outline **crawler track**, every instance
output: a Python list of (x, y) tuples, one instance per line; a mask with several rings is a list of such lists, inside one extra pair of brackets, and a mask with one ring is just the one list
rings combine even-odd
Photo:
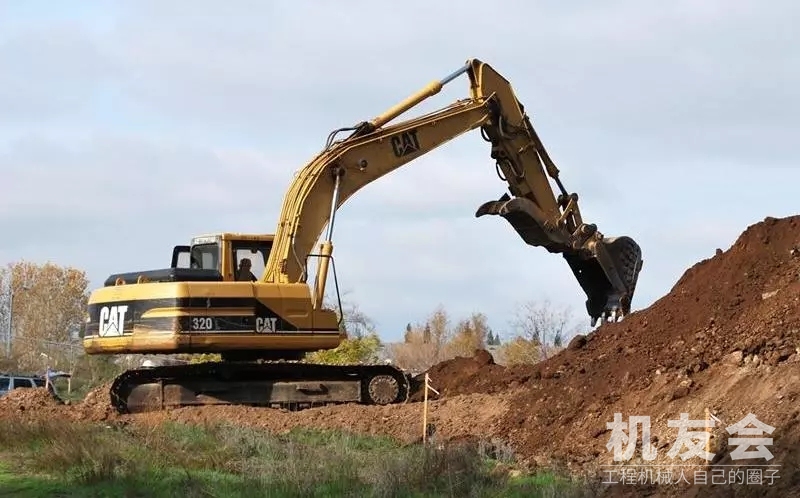
[(244, 405), (277, 407), (295, 409), (338, 403), (384, 404), (407, 402), (411, 389), (411, 378), (400, 370), (389, 365), (323, 365), (288, 362), (251, 363), (245, 362), (209, 362), (198, 364), (145, 368), (126, 371), (115, 379), (110, 390), (111, 402), (119, 413), (137, 413), (189, 406), (206, 405)]

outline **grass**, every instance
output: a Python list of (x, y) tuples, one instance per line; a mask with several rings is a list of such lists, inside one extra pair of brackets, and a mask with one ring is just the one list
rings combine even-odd
[(196, 497), (332, 497), (347, 496), (370, 497), (525, 497), (588, 496), (585, 486), (551, 474), (513, 478), (499, 470), (513, 464), (508, 455), (498, 455), (479, 445), (448, 445), (440, 448), (419, 445), (401, 446), (389, 438), (361, 436), (339, 431), (295, 430), (279, 437), (256, 429), (223, 424), (201, 426), (170, 423), (154, 427), (81, 423), (69, 424), (54, 421), (12, 419), (0, 421), (0, 496), (19, 497)]

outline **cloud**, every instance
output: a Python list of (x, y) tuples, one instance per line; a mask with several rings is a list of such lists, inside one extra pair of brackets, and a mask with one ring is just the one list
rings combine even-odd
[[(645, 265), (633, 306), (644, 307), (668, 291), (688, 266), (729, 245), (746, 226), (765, 217), (793, 214), (794, 186), (800, 179), (793, 137), (797, 134), (800, 41), (792, 23), (800, 6), (785, 1), (763, 6), (751, 1), (645, 3), (630, 1), (560, 5), (507, 0), (492, 6), (466, 2), (459, 8), (414, 0), (398, 5), (353, 0), (345, 5), (305, 1), (291, 5), (254, 2), (143, 2), (81, 6), (77, 11), (2, 5), (0, 20), (0, 230), (13, 234), (0, 250), (0, 259), (55, 258), (86, 269), (96, 286), (110, 273), (166, 265), (173, 245), (186, 242), (194, 234), (215, 231), (273, 232), (284, 194), (295, 172), (321, 150), (328, 132), (375, 116), (431, 81), (449, 74), (470, 57), (483, 58), (511, 81), (570, 191), (578, 192), (584, 217), (608, 235), (631, 235), (643, 246)], [(347, 202), (338, 215), (334, 240), (340, 281), (363, 311), (378, 321), (387, 340), (399, 337), (406, 322), (421, 320), (441, 302), (456, 315), (482, 310), (502, 332), (517, 302), (544, 297), (571, 306), (582, 320), (584, 296), (561, 256), (526, 246), (503, 220), (472, 217), (479, 203), (501, 196), (506, 186), (496, 176), (487, 145), (476, 133), (459, 138), (369, 186)], [(469, 94), (462, 77), (413, 114), (438, 108)]]
[[(208, 214), (218, 210), (259, 205), (260, 184), (273, 184), (276, 179), (288, 177), (263, 166), (266, 161), (261, 152), (249, 150), (218, 150), (162, 140), (155, 141), (131, 135), (99, 134), (69, 143), (43, 136), (30, 136), (10, 142), (5, 150), (0, 149), (0, 168), (9, 187), (0, 198), (0, 212), (8, 216), (21, 211), (38, 214), (61, 210), (85, 217), (129, 216), (139, 214), (144, 210), (152, 211), (176, 209)], [(231, 194), (237, 190), (242, 197), (234, 198)]]
[(46, 28), (38, 27), (18, 32), (0, 34), (0, 86), (0, 110), (0, 128), (12, 129), (21, 125), (40, 125), (44, 121), (68, 117), (73, 120), (75, 114), (82, 115), (92, 105), (97, 91), (111, 74), (112, 67), (90, 35), (78, 25), (65, 23)]

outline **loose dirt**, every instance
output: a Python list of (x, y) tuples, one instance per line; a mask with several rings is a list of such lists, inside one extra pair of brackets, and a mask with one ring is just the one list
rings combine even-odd
[[(432, 367), (428, 372), (441, 396), (430, 403), (430, 421), (436, 425), (436, 438), (451, 439), (474, 436), (504, 441), (522, 462), (530, 466), (562, 466), (573, 472), (598, 475), (605, 465), (613, 465), (613, 454), (606, 446), (612, 432), (606, 426), (618, 412), (625, 422), (631, 415), (651, 416), (655, 461), (643, 461), (640, 446), (631, 462), (655, 465), (685, 465), (689, 482), (695, 470), (707, 470), (709, 485), (690, 488), (676, 484), (657, 487), (619, 484), (605, 488), (605, 494), (639, 496), (789, 496), (800, 492), (797, 467), (800, 462), (800, 411), (796, 405), (800, 392), (800, 217), (768, 218), (747, 228), (730, 248), (690, 267), (666, 295), (647, 308), (631, 314), (620, 323), (604, 324), (586, 337), (576, 337), (564, 351), (533, 367), (506, 368), (495, 364), (489, 353), (480, 350), (471, 358), (456, 358)], [(235, 407), (202, 407), (123, 417), (110, 411), (106, 387), (73, 408), (47, 405), (47, 409), (62, 409), (76, 419), (106, 420), (117, 417), (142, 423), (156, 423), (169, 419), (198, 423), (229, 421), (281, 432), (296, 427), (324, 427), (348, 429), (368, 434), (388, 434), (408, 443), (420, 440), (422, 405), (416, 402), (386, 407), (340, 406), (316, 408), (293, 413), (270, 409)], [(728, 489), (712, 484), (712, 471), (697, 457), (684, 461), (667, 455), (676, 439), (678, 429), (666, 423), (686, 412), (690, 419), (715, 420), (709, 450), (716, 455), (713, 464), (780, 465), (774, 486), (744, 484)], [(773, 428), (772, 460), (732, 461), (727, 428), (750, 413)], [(0, 398), (0, 413), (19, 413), (18, 401)], [(45, 405), (31, 398), (26, 413)]]
[(22, 388), (15, 389), (0, 398), (0, 414), (38, 413), (58, 411), (63, 403), (45, 388)]
[(116, 411), (111, 404), (110, 391), (111, 383), (107, 383), (91, 390), (84, 398), (81, 402), (75, 405), (73, 412), (80, 419), (95, 421), (102, 421), (117, 418), (118, 416)]

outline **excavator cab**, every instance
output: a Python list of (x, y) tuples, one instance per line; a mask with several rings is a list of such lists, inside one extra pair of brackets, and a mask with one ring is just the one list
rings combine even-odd
[(192, 239), (191, 245), (179, 245), (174, 247), (172, 257), (171, 268), (183, 268), (221, 271), (221, 260), (220, 256), (223, 242), (223, 234), (197, 237)]
[(224, 233), (195, 237), (190, 245), (177, 245), (173, 249), (171, 268), (184, 268), (219, 271), (224, 281), (236, 281), (239, 269), (243, 260), (250, 260), (250, 270), (255, 276), (262, 273), (272, 248), (273, 235), (259, 235)]

